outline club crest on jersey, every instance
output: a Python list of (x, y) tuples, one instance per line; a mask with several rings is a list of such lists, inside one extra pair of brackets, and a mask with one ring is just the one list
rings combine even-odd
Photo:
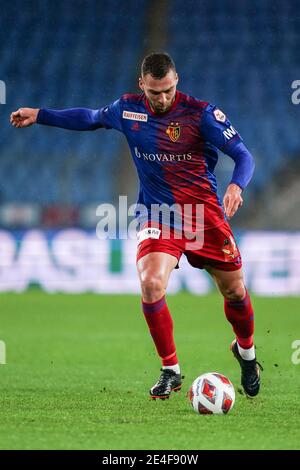
[(179, 139), (180, 135), (180, 127), (178, 122), (174, 123), (175, 122), (171, 122), (166, 131), (166, 133), (169, 137), (172, 142), (176, 142)]
[(215, 109), (213, 112), (215, 119), (220, 122), (225, 122), (226, 120), (226, 115), (219, 109)]

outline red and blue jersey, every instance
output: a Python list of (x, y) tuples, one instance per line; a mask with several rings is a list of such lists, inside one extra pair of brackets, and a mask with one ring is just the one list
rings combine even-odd
[(217, 184), (214, 171), (218, 158), (218, 149), (229, 155), (236, 163), (231, 182), (238, 184), (243, 190), (251, 178), (254, 167), (253, 159), (239, 135), (223, 112), (213, 105), (177, 91), (174, 102), (169, 110), (163, 114), (156, 114), (152, 111), (144, 94), (126, 94), (110, 105), (97, 110), (77, 108), (60, 111), (43, 109), (39, 111), (37, 122), (77, 130), (90, 130), (100, 128), (115, 129), (123, 133), (127, 139), (138, 174), (140, 183), (138, 202), (148, 209), (148, 219), (152, 205), (167, 205), (204, 204), (204, 228), (209, 229), (221, 225), (225, 220), (220, 199), (217, 192)]

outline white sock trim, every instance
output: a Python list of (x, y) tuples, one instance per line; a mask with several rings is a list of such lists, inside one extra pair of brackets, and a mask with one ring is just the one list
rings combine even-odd
[(247, 349), (242, 348), (237, 341), (238, 350), (241, 356), (244, 360), (251, 360), (255, 359), (255, 351), (254, 344), (251, 348)]
[(169, 369), (173, 370), (176, 374), (180, 374), (180, 368), (179, 364), (175, 364), (177, 365), (167, 366), (163, 366), (162, 369)]

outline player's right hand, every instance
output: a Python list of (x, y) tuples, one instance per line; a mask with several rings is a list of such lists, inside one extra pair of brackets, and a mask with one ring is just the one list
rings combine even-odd
[(10, 117), (10, 121), (13, 126), (18, 128), (22, 128), (27, 127), (35, 123), (37, 119), (37, 115), (39, 111), (39, 109), (29, 108), (20, 108), (16, 111), (11, 113)]

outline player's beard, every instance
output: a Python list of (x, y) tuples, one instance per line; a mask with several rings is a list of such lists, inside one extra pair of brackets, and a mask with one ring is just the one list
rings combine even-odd
[(152, 107), (155, 113), (158, 114), (163, 114), (169, 110), (171, 106), (171, 104), (165, 107), (161, 106), (155, 105), (152, 104)]
[(175, 97), (174, 95), (173, 101), (172, 99), (171, 103), (164, 107), (162, 105), (158, 105), (154, 104), (150, 99), (149, 102), (153, 111), (157, 114), (163, 114), (167, 112), (171, 107), (174, 101)]

